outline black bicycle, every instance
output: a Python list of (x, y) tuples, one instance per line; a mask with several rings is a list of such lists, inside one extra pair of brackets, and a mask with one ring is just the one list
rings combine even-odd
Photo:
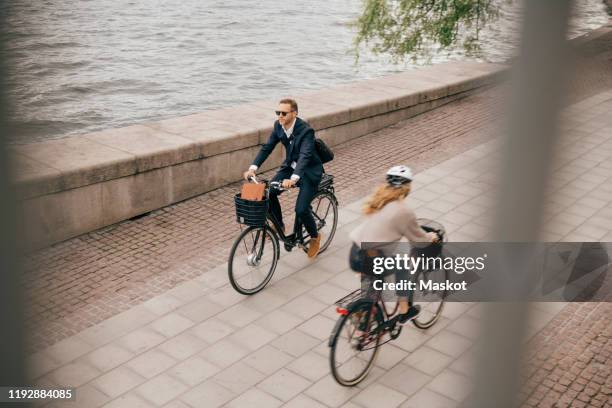
[[(337, 312), (340, 316), (329, 338), (331, 372), (335, 380), (343, 386), (354, 386), (363, 380), (372, 368), (380, 346), (400, 336), (403, 326), (399, 324), (397, 315), (398, 303), (392, 308), (388, 308), (380, 291), (369, 292), (358, 289), (335, 303)], [(434, 325), (441, 316), (447, 291), (433, 291), (419, 290), (409, 292), (408, 305), (419, 305), (422, 312), (411, 322), (420, 329), (426, 329)], [(441, 251), (446, 238), (443, 226), (431, 220), (419, 219), (419, 223), (425, 231), (438, 233), (440, 240), (437, 244), (431, 244), (428, 250)], [(417, 270), (414, 276), (417, 283), (420, 279), (444, 283), (448, 277), (448, 270), (442, 268), (435, 270)]]
[[(310, 236), (302, 225), (296, 232), (286, 235), (282, 227), (269, 210), (269, 195), (271, 190), (286, 191), (279, 182), (272, 182), (260, 178), (253, 181), (266, 183), (265, 196), (261, 201), (243, 200), (238, 193), (235, 197), (236, 215), (242, 231), (233, 244), (228, 261), (228, 273), (230, 282), (233, 288), (241, 294), (252, 295), (262, 290), (272, 278), (280, 255), (280, 239), (284, 244), (284, 248), (289, 251), (296, 247), (300, 247), (307, 253)], [(332, 175), (324, 174), (317, 191), (311, 202), (310, 206), (317, 225), (317, 230), (323, 234), (323, 240), (320, 245), (319, 253), (325, 251), (330, 245), (336, 230), (338, 219), (338, 202), (335, 195)], [(242, 230), (242, 225), (247, 225), (246, 229)]]

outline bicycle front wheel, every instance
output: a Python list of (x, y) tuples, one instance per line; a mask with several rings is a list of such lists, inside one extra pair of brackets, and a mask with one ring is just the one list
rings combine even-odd
[[(414, 298), (413, 303), (421, 306), (421, 311), (417, 317), (412, 321), (415, 326), (421, 329), (426, 329), (432, 326), (438, 321), (441, 316), (448, 290), (422, 289), (417, 291), (413, 294)], [(418, 271), (416, 282), (420, 280), (432, 282), (432, 288), (437, 284), (444, 284), (448, 278), (448, 270), (443, 268), (429, 271)]]
[(268, 227), (250, 227), (244, 230), (236, 240), (233, 245), (229, 256), (228, 265), (228, 273), (230, 282), (233, 288), (240, 293), (246, 295), (251, 295), (258, 292), (264, 288), (273, 276), (279, 257), (279, 244), (278, 239)]
[(333, 331), (330, 342), (330, 364), (332, 375), (337, 382), (344, 386), (355, 386), (364, 379), (371, 369), (376, 357), (381, 338), (380, 328), (383, 323), (382, 313), (379, 306), (372, 302), (364, 302), (349, 310), (349, 314), (341, 317)]

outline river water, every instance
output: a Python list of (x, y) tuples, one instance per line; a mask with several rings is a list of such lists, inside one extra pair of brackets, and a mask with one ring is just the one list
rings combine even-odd
[[(8, 20), (9, 95), (13, 109), (10, 114), (15, 130), (10, 139), (12, 143), (25, 143), (183, 115), (269, 97), (275, 98), (300, 92), (411, 69), (428, 61), (392, 65), (387, 58), (363, 53), (357, 66), (350, 50), (354, 33), (349, 23), (359, 16), (361, 0), (252, 1), (226, 0), (39, 0), (15, 5)], [(498, 62), (503, 61), (513, 54), (521, 8), (517, 0), (511, 5), (505, 4), (499, 21), (484, 31), (483, 54), (477, 59)], [(570, 35), (575, 36), (605, 24), (608, 20), (601, 0), (579, 0), (572, 20)], [(430, 63), (469, 58), (460, 49), (432, 57)]]

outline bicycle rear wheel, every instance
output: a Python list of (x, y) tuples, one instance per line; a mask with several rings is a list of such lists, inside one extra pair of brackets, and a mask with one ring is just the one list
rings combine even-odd
[(411, 321), (415, 326), (421, 329), (426, 329), (434, 325), (439, 319), (442, 313), (445, 299), (447, 295), (447, 290), (437, 290), (433, 289), (434, 285), (441, 283), (445, 283), (448, 278), (448, 270), (443, 268), (429, 271), (419, 271), (416, 275), (416, 282), (423, 281), (431, 281), (432, 285), (432, 289), (425, 288), (423, 289), (418, 289), (412, 294), (413, 298), (413, 305), (421, 305), (421, 311), (417, 317)]
[(371, 369), (377, 355), (382, 333), (378, 330), (384, 321), (380, 307), (374, 302), (361, 302), (355, 307), (349, 308), (349, 313), (339, 319), (332, 333), (330, 341), (330, 364), (332, 375), (337, 382), (344, 386), (354, 386), (363, 380)]
[[(326, 250), (332, 242), (337, 227), (338, 219), (338, 208), (336, 199), (334, 195), (325, 191), (321, 191), (314, 196), (311, 202), (311, 208), (317, 227), (318, 232), (323, 233), (323, 240), (320, 245), (319, 254)], [(304, 237), (308, 234), (303, 225), (302, 226), (302, 233)], [(303, 249), (307, 252), (307, 246)]]
[(242, 232), (233, 244), (229, 257), (228, 264), (228, 274), (230, 282), (233, 288), (241, 294), (250, 295), (258, 292), (264, 288), (272, 277), (278, 261), (279, 255), (279, 244), (278, 239), (268, 227), (249, 227)]

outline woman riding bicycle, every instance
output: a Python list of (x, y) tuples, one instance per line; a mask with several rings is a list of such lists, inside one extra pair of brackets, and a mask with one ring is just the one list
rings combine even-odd
[[(361, 243), (385, 243), (396, 242), (404, 238), (413, 243), (424, 242), (422, 243), (435, 242), (439, 239), (435, 232), (426, 232), (418, 225), (416, 215), (406, 204), (405, 200), (411, 189), (412, 173), (409, 167), (400, 165), (392, 167), (386, 174), (386, 183), (378, 187), (365, 205), (363, 211), (367, 216), (365, 221), (349, 235), (353, 242), (349, 258), (350, 266), (354, 271), (364, 273), (367, 253), (361, 249)], [(402, 324), (416, 317), (420, 311), (419, 305), (409, 307), (408, 298), (408, 291), (398, 289), (397, 293), (399, 306), (397, 320)], [(403, 280), (408, 278), (408, 272), (404, 270), (396, 270), (396, 280)]]

